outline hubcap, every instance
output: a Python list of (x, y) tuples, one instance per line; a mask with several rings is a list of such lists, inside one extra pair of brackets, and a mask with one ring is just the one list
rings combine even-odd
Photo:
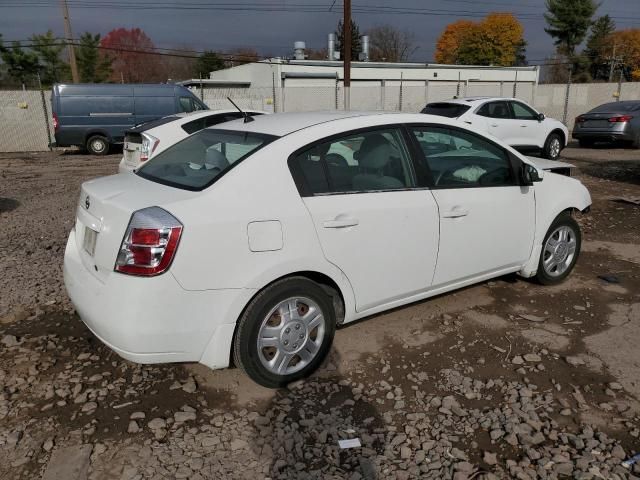
[(100, 152), (104, 150), (104, 143), (99, 140), (94, 140), (92, 143), (92, 149), (96, 152)]
[(258, 334), (257, 345), (258, 355), (263, 366), (270, 372), (281, 376), (292, 374), (299, 371), (305, 367), (317, 356), (325, 334), (325, 318), (320, 308), (313, 300), (303, 297), (293, 297), (281, 302), (271, 310), (262, 322)]
[(550, 235), (545, 244), (543, 252), (543, 266), (545, 273), (552, 277), (557, 277), (565, 273), (572, 263), (576, 253), (577, 242), (575, 232), (569, 226), (561, 226)]
[(560, 141), (556, 138), (555, 138), (551, 141), (550, 148), (550, 152), (552, 157), (555, 158), (559, 156), (560, 152)]

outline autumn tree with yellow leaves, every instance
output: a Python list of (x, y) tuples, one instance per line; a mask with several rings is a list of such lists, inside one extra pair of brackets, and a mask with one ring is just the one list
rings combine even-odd
[(523, 37), (524, 29), (522, 25), (511, 13), (491, 13), (481, 21), (477, 22), (465, 20), (455, 22), (447, 26), (437, 42), (435, 56), (436, 62), (446, 64), (490, 65), (503, 66), (521, 65), (525, 63), (525, 49), (526, 43)]
[(608, 43), (611, 47), (616, 46), (616, 56), (621, 58), (624, 70), (628, 73), (629, 80), (640, 81), (640, 28), (629, 28), (631, 29), (619, 30), (614, 32), (610, 35)]

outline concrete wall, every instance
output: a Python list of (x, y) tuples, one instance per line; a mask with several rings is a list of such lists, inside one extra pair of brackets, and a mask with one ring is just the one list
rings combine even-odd
[[(427, 102), (449, 99), (458, 94), (462, 96), (498, 96), (511, 97), (514, 92), (514, 82), (475, 82), (440, 81), (423, 82), (403, 81), (402, 86), (399, 81), (377, 82), (354, 82), (351, 91), (351, 108), (355, 110), (416, 112), (421, 110)], [(230, 97), (242, 107), (259, 109), (270, 112), (343, 109), (343, 89), (340, 83), (325, 80), (321, 85), (313, 87), (300, 83), (294, 83), (284, 88), (271, 86), (259, 88), (206, 88), (203, 93), (205, 103), (212, 109), (231, 107), (226, 97)], [(42, 151), (47, 149), (49, 143), (40, 91), (0, 91), (0, 152)], [(567, 85), (536, 85), (530, 82), (517, 82), (515, 95), (550, 117), (563, 121)], [(571, 84), (566, 121), (567, 125), (572, 128), (575, 117), (601, 104), (615, 101), (618, 88), (618, 84)], [(640, 82), (634, 83), (623, 83), (620, 96), (621, 100), (640, 100)], [(52, 133), (51, 108), (49, 102), (50, 92), (45, 92), (46, 111)], [(199, 96), (201, 92), (195, 88), (194, 93)]]

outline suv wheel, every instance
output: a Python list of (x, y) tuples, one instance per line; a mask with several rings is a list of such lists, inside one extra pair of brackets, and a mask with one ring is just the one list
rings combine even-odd
[(545, 143), (543, 150), (543, 156), (548, 159), (553, 160), (557, 160), (559, 157), (562, 150), (562, 138), (556, 133), (550, 134)]
[(569, 214), (560, 214), (551, 225), (544, 239), (542, 251), (540, 256), (536, 278), (541, 284), (548, 285), (556, 284), (562, 282), (572, 271), (577, 261), (581, 247), (581, 232), (578, 224)]
[(90, 137), (87, 141), (86, 146), (87, 150), (92, 154), (97, 155), (106, 155), (109, 150), (109, 143), (107, 139), (103, 136), (99, 135), (95, 135)]
[(233, 347), (234, 362), (251, 378), (260, 385), (270, 388), (284, 387), (289, 383), (307, 376), (316, 370), (329, 351), (335, 331), (335, 315), (331, 299), (319, 285), (305, 277), (290, 277), (276, 282), (262, 290), (249, 304), (239, 320)]

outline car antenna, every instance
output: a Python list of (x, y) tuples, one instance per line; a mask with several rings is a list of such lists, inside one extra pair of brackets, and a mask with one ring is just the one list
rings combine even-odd
[(248, 123), (254, 121), (254, 118), (253, 118), (247, 113), (240, 109), (236, 103), (229, 97), (226, 98), (233, 104), (233, 105), (244, 117), (244, 123)]

